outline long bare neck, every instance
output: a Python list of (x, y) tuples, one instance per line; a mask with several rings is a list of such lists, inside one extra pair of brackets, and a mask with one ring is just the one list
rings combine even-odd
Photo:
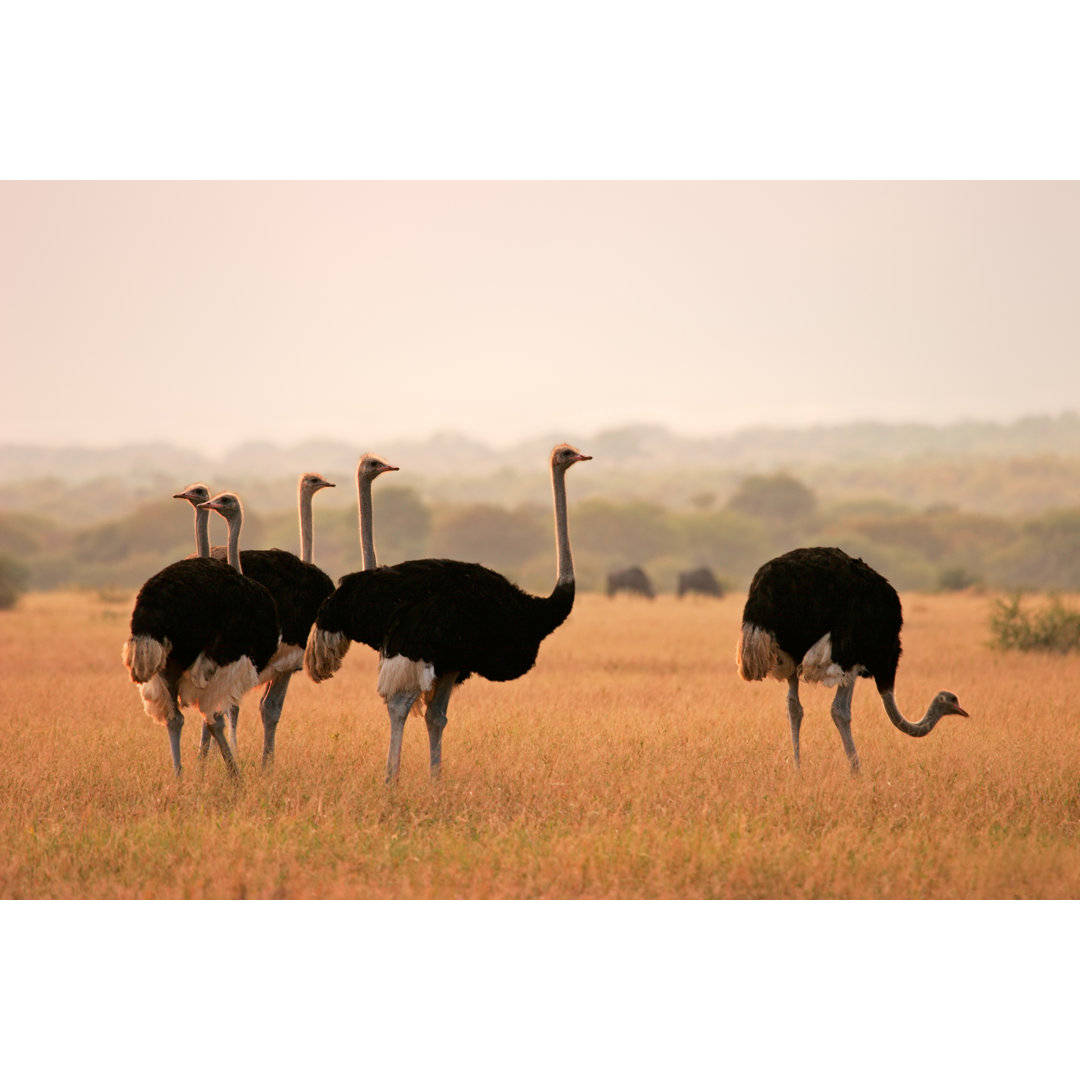
[(936, 698), (932, 703), (921, 721), (914, 723), (909, 722), (900, 711), (896, 703), (893, 690), (889, 689), (881, 694), (882, 701), (886, 712), (893, 725), (906, 734), (915, 737), (920, 737), (929, 734), (943, 715)]
[(239, 540), (242, 523), (242, 515), (239, 511), (228, 519), (228, 532), (227, 563), (242, 574), (239, 550)]
[(300, 559), (306, 563), (314, 563), (313, 523), (312, 500), (314, 492), (301, 482), (298, 495), (300, 534)]
[(574, 567), (568, 528), (565, 480), (566, 468), (552, 468), (552, 477), (557, 555), (557, 584), (569, 584), (575, 581)]
[(211, 552), (209, 534), (209, 523), (210, 511), (195, 507), (195, 526), (196, 556), (201, 557), (209, 557)]
[(373, 534), (372, 507), (372, 476), (358, 473), (357, 480), (359, 516), (359, 533), (362, 552), (363, 570), (374, 569), (377, 565)]

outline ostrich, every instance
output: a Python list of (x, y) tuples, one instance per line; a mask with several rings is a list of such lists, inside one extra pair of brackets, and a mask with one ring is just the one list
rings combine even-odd
[(337, 672), (352, 641), (359, 641), (380, 651), (378, 691), (386, 704), (391, 722), (386, 774), (388, 784), (398, 775), (405, 720), (421, 698), (425, 702), (432, 778), (440, 775), (442, 734), (447, 722), (447, 708), (454, 686), (475, 673), (492, 681), (510, 681), (532, 669), (542, 640), (567, 619), (574, 601), (575, 581), (567, 518), (565, 472), (574, 463), (592, 459), (568, 444), (555, 446), (550, 458), (557, 551), (557, 582), (547, 598), (529, 595), (501, 575), (478, 564), (445, 559), (420, 559), (346, 575), (320, 610), (305, 651), (304, 668), (316, 683)]
[(212, 554), (209, 537), (209, 524), (210, 510), (200, 509), (200, 505), (208, 501), (211, 496), (208, 486), (199, 482), (188, 485), (183, 491), (174, 494), (173, 498), (187, 500), (195, 510), (195, 521), (196, 557), (207, 557)]
[[(306, 473), (299, 479), (298, 492), (301, 546), (301, 558), (281, 549), (245, 550), (239, 553), (246, 576), (266, 587), (274, 598), (281, 635), (281, 646), (273, 662), (273, 673), (259, 704), (264, 732), (262, 767), (267, 768), (273, 761), (276, 731), (292, 674), (300, 669), (307, 636), (320, 605), (333, 590), (333, 580), (313, 563), (313, 533), (312, 500), (315, 493), (334, 484), (316, 473)], [(228, 520), (240, 510), (238, 505), (220, 495), (216, 500), (196, 506), (196, 514), (213, 508)], [(235, 755), (239, 706), (238, 702), (229, 709), (229, 739)], [(204, 729), (200, 745), (200, 756), (207, 754), (212, 734)]]
[(677, 587), (677, 596), (681, 598), (688, 593), (696, 593), (721, 598), (724, 594), (724, 589), (710, 569), (704, 565), (693, 570), (683, 571), (678, 574)]
[(236, 762), (225, 738), (223, 712), (238, 701), (247, 690), (269, 676), (269, 667), (279, 644), (275, 604), (267, 589), (241, 574), (237, 548), (243, 514), (237, 513), (230, 522), (229, 563), (203, 556), (190, 557), (174, 563), (155, 574), (141, 587), (132, 613), (129, 638), (121, 653), (132, 680), (139, 684), (145, 710), (151, 718), (167, 726), (175, 773), (181, 775), (180, 736), (184, 721), (180, 705), (196, 704), (232, 775), (237, 773)]
[(653, 599), (655, 594), (650, 580), (644, 570), (636, 565), (631, 567), (608, 573), (606, 592), (609, 598), (620, 592), (641, 595), (649, 599)]
[(375, 478), (387, 471), (398, 471), (398, 467), (390, 465), (384, 460), (370, 453), (365, 453), (358, 462), (357, 475), (358, 509), (359, 517), (359, 533), (362, 555), (362, 565), (364, 570), (374, 569), (377, 565), (373, 534), (371, 486)]
[(895, 677), (901, 650), (902, 613), (899, 597), (889, 582), (860, 559), (853, 558), (837, 548), (796, 548), (762, 565), (753, 578), (745, 606), (736, 660), (741, 676), (751, 682), (769, 675), (788, 682), (787, 701), (796, 768), (799, 764), (799, 734), (803, 711), (798, 694), (798, 679), (838, 687), (831, 711), (854, 774), (860, 767), (851, 732), (851, 704), (856, 676), (873, 677), (890, 721), (901, 731), (914, 737), (926, 736), (944, 715), (968, 716), (953, 693), (941, 690), (933, 699), (922, 720), (912, 724), (901, 713), (894, 698)]

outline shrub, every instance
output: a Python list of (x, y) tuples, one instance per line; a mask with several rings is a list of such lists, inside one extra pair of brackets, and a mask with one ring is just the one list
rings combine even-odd
[(25, 589), (27, 571), (21, 562), (9, 555), (0, 553), (0, 610), (6, 610), (15, 606), (19, 596)]
[(1080, 612), (1068, 610), (1055, 596), (1046, 607), (1033, 613), (1021, 610), (1021, 594), (1016, 593), (1007, 599), (998, 599), (989, 624), (993, 635), (992, 646), (1007, 649), (1018, 649), (1022, 651), (1039, 650), (1064, 653), (1080, 648)]
[(970, 572), (966, 567), (958, 565), (950, 565), (943, 568), (939, 573), (938, 582), (939, 589), (945, 591), (959, 591), (980, 583), (978, 577)]

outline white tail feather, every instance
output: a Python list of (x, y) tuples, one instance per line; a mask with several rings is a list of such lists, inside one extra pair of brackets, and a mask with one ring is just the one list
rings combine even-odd
[(414, 710), (419, 706), (422, 697), (431, 691), (436, 681), (433, 665), (424, 661), (415, 661), (401, 655), (391, 657), (380, 657), (377, 690), (381, 697), (387, 701), (397, 694), (405, 692), (414, 692), (418, 695)]
[(140, 689), (144, 710), (154, 722), (166, 725), (174, 707), (174, 701), (164, 678), (159, 673), (141, 684)]
[(808, 682), (820, 682), (827, 687), (849, 684), (856, 676), (856, 671), (846, 671), (833, 660), (831, 653), (831, 635), (827, 633), (812, 646), (803, 657), (800, 667), (801, 677)]
[(304, 668), (309, 677), (317, 683), (332, 677), (334, 673), (338, 671), (351, 643), (348, 637), (343, 632), (328, 632), (312, 626), (303, 658)]
[(239, 704), (244, 694), (258, 683), (258, 673), (250, 658), (245, 656), (229, 664), (220, 666), (191, 700), (205, 718), (211, 718)]
[(188, 705), (196, 702), (201, 694), (218, 670), (218, 665), (203, 653), (201, 652), (187, 670), (181, 675), (178, 686), (178, 694), (182, 705)]
[(293, 672), (299, 671), (303, 665), (304, 651), (300, 646), (279, 642), (277, 650), (265, 668), (258, 672), (258, 683), (261, 684), (270, 680), (280, 673)]
[(761, 680), (770, 675), (781, 680), (786, 680), (795, 670), (795, 664), (792, 658), (779, 647), (772, 633), (751, 623), (743, 623), (737, 646), (737, 664), (740, 674), (744, 680), (753, 681)]
[(130, 674), (132, 681), (144, 684), (164, 669), (171, 647), (171, 642), (166, 638), (162, 643), (147, 635), (129, 637), (122, 650), (122, 659)]

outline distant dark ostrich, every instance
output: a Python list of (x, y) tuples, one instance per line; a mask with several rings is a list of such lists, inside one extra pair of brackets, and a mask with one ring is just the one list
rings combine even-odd
[(225, 737), (223, 712), (238, 702), (246, 691), (270, 676), (269, 666), (278, 648), (279, 638), (274, 601), (266, 587), (242, 575), (237, 546), (243, 515), (238, 513), (230, 523), (229, 564), (209, 557), (192, 557), (170, 564), (147, 581), (138, 594), (131, 619), (130, 636), (121, 654), (132, 680), (139, 684), (146, 713), (168, 729), (175, 774), (181, 774), (180, 737), (184, 721), (180, 705), (196, 705), (212, 738), (217, 742), (228, 769), (235, 775), (236, 763)]
[(922, 721), (913, 724), (904, 718), (894, 699), (894, 684), (901, 648), (902, 613), (899, 597), (887, 580), (863, 562), (836, 548), (801, 548), (766, 562), (755, 574), (746, 601), (736, 660), (743, 679), (760, 680), (768, 675), (787, 680), (789, 715), (796, 767), (799, 763), (799, 734), (803, 711), (798, 694), (798, 679), (838, 687), (831, 711), (853, 771), (858, 773), (859, 761), (851, 733), (851, 704), (856, 676), (873, 677), (890, 721), (902, 732), (915, 737), (927, 735), (944, 715), (968, 716), (953, 693), (943, 690), (934, 697)]
[(649, 599), (653, 599), (655, 595), (652, 584), (644, 570), (638, 565), (608, 573), (606, 593), (609, 598), (619, 592), (623, 592), (645, 596)]
[(677, 581), (677, 594), (680, 598), (689, 593), (695, 593), (720, 598), (725, 594), (723, 588), (713, 573), (708, 567), (703, 566), (696, 569), (680, 572)]
[[(260, 700), (260, 711), (264, 732), (262, 767), (268, 767), (273, 762), (276, 731), (292, 675), (301, 669), (306, 640), (320, 605), (333, 591), (333, 580), (313, 562), (314, 551), (312, 501), (315, 493), (334, 484), (317, 473), (306, 473), (299, 479), (298, 490), (301, 557), (280, 549), (253, 549), (239, 552), (245, 576), (265, 586), (274, 598), (282, 643), (273, 661), (273, 674)], [(229, 709), (229, 739), (235, 755), (239, 710), (239, 702)], [(197, 515), (208, 507), (215, 509), (228, 520), (235, 509), (227, 500), (219, 507), (214, 501), (195, 506)], [(200, 745), (200, 756), (206, 756), (212, 734), (204, 729)], [(220, 550), (215, 547), (213, 551), (216, 557)]]
[(565, 473), (572, 464), (592, 458), (564, 443), (553, 449), (550, 460), (557, 550), (557, 582), (549, 597), (531, 596), (497, 573), (478, 564), (445, 559), (420, 559), (346, 575), (319, 613), (305, 652), (305, 671), (318, 683), (337, 672), (352, 640), (361, 642), (380, 651), (378, 690), (387, 705), (391, 728), (386, 781), (394, 781), (399, 769), (403, 731), (408, 714), (423, 699), (429, 739), (431, 776), (438, 777), (441, 764), (441, 737), (447, 722), (446, 710), (454, 686), (475, 673), (495, 682), (516, 679), (533, 668), (541, 642), (567, 618), (574, 602), (575, 582), (567, 519)]

